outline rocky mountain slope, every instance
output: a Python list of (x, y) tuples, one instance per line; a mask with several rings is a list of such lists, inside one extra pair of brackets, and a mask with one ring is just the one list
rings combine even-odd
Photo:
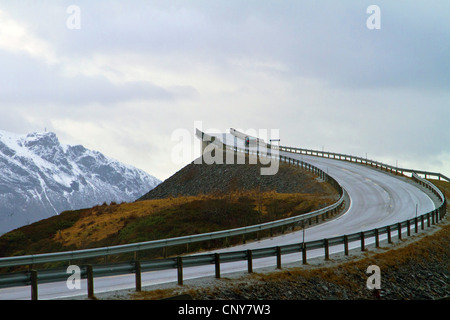
[(60, 213), (65, 210), (71, 210), (89, 207), (106, 202), (124, 202), (133, 201), (158, 185), (160, 181), (154, 177), (136, 168), (119, 162), (105, 156), (99, 152), (87, 149), (80, 145), (73, 146), (61, 144), (55, 134), (50, 132), (21, 135), (0, 131), (0, 234), (16, 228)]

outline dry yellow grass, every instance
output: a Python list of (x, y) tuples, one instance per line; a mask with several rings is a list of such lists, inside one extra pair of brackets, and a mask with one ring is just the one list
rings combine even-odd
[(202, 195), (195, 197), (182, 197), (163, 199), (142, 201), (131, 203), (124, 203), (116, 205), (105, 206), (98, 206), (86, 211), (86, 214), (71, 227), (63, 230), (56, 235), (54, 240), (61, 242), (66, 246), (74, 244), (78, 247), (83, 246), (83, 241), (87, 241), (91, 242), (101, 240), (107, 237), (111, 234), (118, 232), (124, 225), (127, 218), (136, 217), (136, 218), (146, 216), (164, 209), (186, 203), (195, 200), (201, 199)]
[(450, 182), (448, 182), (441, 180), (437, 180), (429, 179), (429, 181), (436, 185), (444, 194), (447, 199), (450, 199)]
[(268, 204), (276, 200), (282, 203), (292, 202), (297, 204), (290, 213), (287, 213), (284, 217), (292, 215), (296, 212), (303, 212), (312, 208), (323, 207), (336, 201), (336, 194), (328, 195), (324, 194), (320, 195), (302, 194), (285, 194), (273, 192), (260, 192), (254, 190), (246, 192), (238, 191), (220, 195), (210, 195), (188, 196), (151, 200), (140, 201), (132, 203), (127, 203), (97, 206), (90, 209), (86, 209), (79, 220), (70, 227), (57, 232), (53, 239), (65, 246), (75, 245), (78, 248), (83, 248), (89, 243), (97, 242), (119, 232), (125, 226), (127, 219), (145, 217), (159, 212), (166, 209), (171, 208), (197, 200), (218, 199), (225, 198), (230, 201), (237, 201), (243, 197), (247, 197), (255, 202), (255, 210), (261, 212), (263, 216), (268, 214)]

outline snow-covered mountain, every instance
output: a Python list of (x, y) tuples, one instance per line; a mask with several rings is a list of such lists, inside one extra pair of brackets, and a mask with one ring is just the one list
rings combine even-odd
[(89, 150), (80, 145), (73, 146), (60, 144), (56, 135), (51, 132), (18, 135), (0, 130), (0, 235), (15, 228), (58, 214), (66, 210), (86, 208), (99, 204), (112, 202), (133, 201), (158, 185), (161, 181), (141, 170), (109, 158), (96, 151)]

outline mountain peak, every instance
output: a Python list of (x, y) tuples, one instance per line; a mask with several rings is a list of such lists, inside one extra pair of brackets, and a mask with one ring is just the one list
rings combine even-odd
[(43, 141), (55, 144), (59, 144), (59, 140), (54, 132), (33, 132), (35, 133), (30, 133), (25, 136), (25, 141), (30, 143), (38, 141)]
[(37, 132), (21, 135), (0, 130), (0, 234), (21, 226), (59, 213), (66, 210), (74, 210), (108, 202), (127, 202), (135, 200), (158, 185), (161, 181), (139, 169), (119, 162), (104, 155), (97, 151), (90, 150), (80, 145), (75, 146), (61, 145), (57, 136), (54, 132)]

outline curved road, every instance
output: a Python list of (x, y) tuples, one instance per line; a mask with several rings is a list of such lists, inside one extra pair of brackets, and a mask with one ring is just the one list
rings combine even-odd
[[(430, 211), (436, 208), (431, 198), (414, 184), (372, 168), (368, 166), (332, 159), (281, 152), (280, 154), (308, 162), (323, 170), (338, 181), (347, 191), (351, 199), (350, 206), (345, 214), (318, 225), (307, 228), (305, 232), (305, 241), (312, 241), (376, 228), (413, 218), (416, 214), (416, 204), (419, 215)], [(249, 249), (297, 243), (302, 241), (303, 231), (297, 231), (287, 234), (215, 251), (218, 252)], [(43, 284), (39, 285), (39, 299), (54, 299), (82, 295), (86, 295), (86, 285), (83, 279), (81, 289), (68, 290), (65, 282)], [(94, 279), (95, 293), (134, 288), (134, 274), (129, 275), (98, 278)], [(177, 282), (176, 269), (142, 273), (142, 286)], [(184, 268), (183, 272), (185, 280), (210, 276), (214, 276), (214, 265)], [(30, 299), (30, 287), (21, 287), (0, 289), (0, 299)], [(221, 274), (247, 270), (247, 262), (221, 263)], [(275, 258), (254, 259), (253, 264), (254, 269), (276, 265)], [(283, 255), (282, 259), (283, 263), (301, 261), (301, 254)], [(323, 250), (308, 251), (308, 259), (323, 255)], [(330, 247), (330, 254), (339, 251), (344, 248)], [(366, 243), (370, 243), (368, 238)]]

